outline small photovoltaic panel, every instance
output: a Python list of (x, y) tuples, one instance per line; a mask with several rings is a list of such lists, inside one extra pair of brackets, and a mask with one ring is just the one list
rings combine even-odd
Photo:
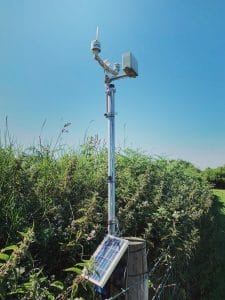
[(93, 272), (89, 274), (85, 274), (85, 278), (97, 285), (103, 288), (106, 283), (114, 270), (116, 267), (119, 261), (125, 252), (128, 246), (128, 241), (111, 235), (107, 235), (97, 249), (93, 255), (94, 263), (94, 270)]

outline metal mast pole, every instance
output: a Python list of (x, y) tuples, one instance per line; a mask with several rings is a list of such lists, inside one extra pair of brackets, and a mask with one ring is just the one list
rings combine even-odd
[(106, 113), (105, 115), (108, 120), (108, 233), (112, 235), (116, 235), (116, 230), (115, 207), (115, 94), (116, 90), (114, 85), (110, 83), (106, 83)]

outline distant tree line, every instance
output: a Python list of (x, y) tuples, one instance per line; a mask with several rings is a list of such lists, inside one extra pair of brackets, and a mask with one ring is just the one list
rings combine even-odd
[(208, 182), (213, 185), (214, 188), (221, 189), (225, 189), (225, 165), (215, 168), (207, 168), (207, 169), (203, 171), (203, 173)]

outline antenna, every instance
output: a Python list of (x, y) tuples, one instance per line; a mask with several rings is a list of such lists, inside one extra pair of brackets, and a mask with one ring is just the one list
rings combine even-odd
[(99, 27), (97, 25), (96, 32), (96, 40), (99, 41)]

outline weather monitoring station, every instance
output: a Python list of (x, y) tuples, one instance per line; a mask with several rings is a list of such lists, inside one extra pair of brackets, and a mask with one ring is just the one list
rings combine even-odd
[[(94, 265), (94, 270), (88, 273), (87, 270), (84, 270), (84, 277), (97, 286), (96, 289), (102, 295), (102, 299), (106, 299), (113, 294), (115, 294), (115, 289), (111, 287), (115, 284), (115, 279), (120, 282), (117, 292), (122, 292), (124, 299), (134, 300), (148, 300), (147, 283), (146, 278), (140, 278), (139, 274), (143, 274), (146, 270), (140, 269), (140, 266), (147, 266), (145, 246), (145, 241), (137, 238), (122, 238), (118, 237), (118, 222), (116, 218), (115, 205), (115, 91), (116, 93), (115, 85), (111, 82), (127, 77), (134, 78), (138, 76), (138, 64), (133, 54), (130, 51), (122, 55), (122, 72), (119, 63), (112, 63), (107, 60), (103, 60), (100, 56), (101, 48), (101, 44), (99, 40), (99, 31), (97, 26), (96, 38), (91, 43), (91, 49), (94, 58), (102, 68), (104, 72), (104, 77), (106, 100), (106, 111), (105, 116), (108, 121), (108, 233), (93, 255)], [(135, 260), (138, 265), (134, 267), (133, 264), (128, 265), (130, 260)], [(129, 272), (137, 274), (129, 280)], [(129, 284), (133, 284), (135, 280), (135, 288), (128, 287)], [(126, 281), (121, 279), (121, 271), (122, 270), (122, 277), (127, 277)], [(120, 261), (123, 260), (126, 255), (125, 263)], [(136, 283), (139, 277), (139, 284)], [(145, 253), (141, 257), (140, 253)], [(123, 292), (126, 288), (128, 292)], [(134, 252), (130, 251), (135, 248)], [(124, 286), (121, 282), (126, 283)], [(138, 288), (139, 292), (135, 292)]]
[(99, 32), (97, 26), (96, 39), (91, 42), (91, 50), (95, 59), (103, 69), (105, 74), (106, 102), (106, 111), (105, 116), (108, 120), (108, 233), (112, 235), (116, 235), (116, 226), (117, 224), (115, 214), (115, 93), (116, 91), (115, 86), (112, 82), (126, 77), (130, 77), (134, 78), (138, 76), (138, 69), (137, 62), (133, 54), (129, 52), (122, 55), (122, 69), (124, 73), (120, 74), (120, 64), (118, 63), (111, 64), (108, 60), (104, 60), (98, 55), (101, 51), (101, 45), (99, 39)]

